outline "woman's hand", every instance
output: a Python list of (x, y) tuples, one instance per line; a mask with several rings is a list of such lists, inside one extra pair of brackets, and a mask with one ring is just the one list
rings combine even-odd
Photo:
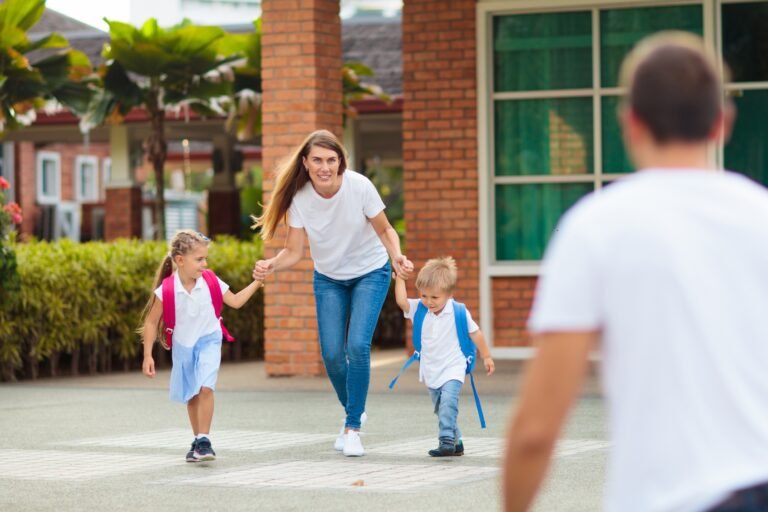
[(253, 279), (257, 281), (263, 282), (266, 278), (266, 277), (274, 272), (274, 265), (271, 260), (260, 260), (255, 263), (252, 275)]
[(413, 263), (404, 255), (401, 255), (393, 260), (393, 264), (395, 273), (398, 277), (405, 280), (409, 279), (410, 276), (414, 269)]

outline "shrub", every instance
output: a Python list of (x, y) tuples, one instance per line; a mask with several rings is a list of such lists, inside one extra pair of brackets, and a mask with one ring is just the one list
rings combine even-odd
[[(17, 256), (20, 285), (16, 300), (3, 300), (0, 304), (0, 369), (3, 380), (38, 377), (41, 364), (51, 376), (59, 374), (62, 363), (68, 362), (73, 375), (85, 368), (91, 373), (111, 371), (114, 365), (126, 370), (140, 368), (142, 351), (140, 336), (136, 332), (143, 307), (150, 295), (155, 270), (167, 250), (166, 243), (122, 240), (110, 243), (36, 242), (14, 245)], [(241, 310), (225, 308), (224, 320), (237, 342), (225, 350), (225, 359), (255, 358), (263, 356), (263, 295), (260, 290)], [(209, 266), (237, 292), (250, 282), (253, 263), (261, 256), (262, 248), (260, 240), (244, 242), (229, 238), (219, 238), (211, 247)], [(158, 365), (167, 364), (170, 358), (157, 349)]]

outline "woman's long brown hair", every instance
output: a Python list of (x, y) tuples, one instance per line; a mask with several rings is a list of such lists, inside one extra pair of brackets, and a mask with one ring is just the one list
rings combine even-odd
[(326, 130), (317, 130), (309, 135), (278, 168), (276, 172), (275, 185), (268, 203), (265, 207), (262, 215), (258, 217), (250, 216), (254, 221), (252, 229), (261, 228), (261, 236), (263, 240), (271, 240), (280, 222), (285, 220), (288, 211), (295, 195), (309, 180), (308, 174), (304, 168), (303, 159), (307, 157), (313, 146), (317, 146), (334, 151), (339, 157), (339, 174), (343, 174), (347, 166), (346, 153), (341, 143), (334, 134)]

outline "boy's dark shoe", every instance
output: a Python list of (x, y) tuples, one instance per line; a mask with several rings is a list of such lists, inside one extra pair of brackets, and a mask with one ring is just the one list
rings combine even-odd
[(457, 444), (455, 446), (455, 450), (454, 455), (457, 456), (462, 456), (464, 453), (464, 448), (463, 441), (459, 440)]
[(211, 443), (208, 438), (204, 437), (198, 439), (194, 452), (194, 456), (197, 461), (211, 461), (216, 459), (216, 455), (212, 448)]
[(197, 445), (197, 439), (194, 439), (192, 443), (189, 451), (187, 452), (186, 457), (186, 461), (192, 463), (197, 462), (197, 458), (196, 460), (194, 453)]
[(438, 448), (431, 450), (429, 450), (428, 454), (433, 457), (455, 456), (456, 446), (453, 439), (447, 438), (441, 438), (440, 443)]

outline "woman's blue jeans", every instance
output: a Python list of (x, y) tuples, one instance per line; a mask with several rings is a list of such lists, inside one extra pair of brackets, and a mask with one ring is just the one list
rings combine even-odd
[(391, 267), (388, 261), (384, 266), (357, 278), (346, 280), (332, 279), (314, 271), (314, 288), (321, 353), (329, 378), (346, 413), (345, 428), (359, 429), (361, 425), (361, 416), (365, 409), (370, 377), (370, 348), (374, 331), (391, 282)]
[(441, 441), (450, 439), (456, 444), (461, 438), (461, 434), (457, 423), (458, 415), (459, 397), (463, 384), (460, 380), (449, 380), (443, 384), (439, 389), (428, 388), (434, 407), (434, 412), (438, 416), (439, 426), (439, 438)]

